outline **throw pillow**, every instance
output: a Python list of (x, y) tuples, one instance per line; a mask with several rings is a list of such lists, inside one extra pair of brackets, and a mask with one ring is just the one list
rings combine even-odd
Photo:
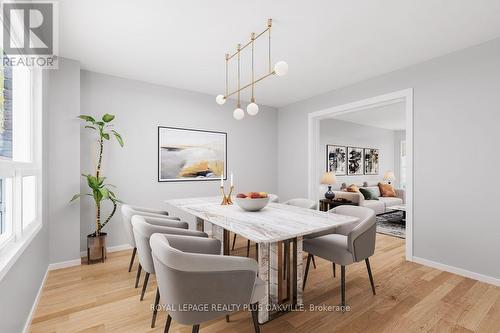
[(356, 185), (352, 184), (350, 186), (346, 188), (346, 191), (349, 192), (358, 193), (360, 192), (359, 189)]
[(380, 190), (381, 196), (384, 197), (396, 197), (396, 192), (393, 186), (390, 184), (379, 183), (378, 185)]
[(360, 188), (359, 190), (363, 195), (366, 201), (367, 200), (379, 200), (377, 194), (372, 191), (372, 190), (364, 188)]

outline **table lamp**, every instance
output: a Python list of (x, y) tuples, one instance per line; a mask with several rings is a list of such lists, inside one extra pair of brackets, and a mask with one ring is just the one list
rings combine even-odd
[(328, 199), (333, 200), (335, 196), (331, 189), (333, 184), (337, 183), (336, 182), (336, 178), (333, 172), (327, 172), (323, 174), (323, 175), (320, 182), (323, 185), (328, 185), (328, 190), (325, 194), (325, 198)]
[(386, 171), (383, 178), (385, 180), (389, 183), (387, 184), (391, 184), (392, 181), (395, 180), (395, 176), (393, 171)]

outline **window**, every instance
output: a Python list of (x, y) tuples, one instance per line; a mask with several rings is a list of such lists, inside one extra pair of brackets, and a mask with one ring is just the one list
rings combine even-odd
[(10, 68), (0, 64), (0, 86), (2, 93), (0, 97), (0, 272), (2, 272), (5, 257), (15, 249), (25, 245), (41, 227), (41, 104), (41, 77), (38, 71), (26, 67), (18, 66)]

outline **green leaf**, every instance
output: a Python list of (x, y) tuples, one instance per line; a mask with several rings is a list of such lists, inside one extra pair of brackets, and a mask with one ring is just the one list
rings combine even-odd
[(87, 128), (97, 130), (94, 126), (92, 126), (86, 125), (85, 128)]
[(114, 130), (112, 130), (112, 132), (114, 135), (116, 139), (122, 148), (124, 146), (124, 142), (120, 134)]
[(111, 139), (110, 138), (110, 137), (109, 133), (103, 133), (102, 136), (107, 140)]
[(115, 117), (114, 115), (108, 114), (106, 112), (106, 114), (102, 116), (102, 120), (107, 123), (112, 121)]
[(99, 191), (101, 194), (103, 199), (105, 199), (109, 198), (109, 193), (108, 189), (104, 188), (100, 188)]
[(72, 202), (79, 198), (83, 196), (92, 196), (91, 194), (79, 193), (77, 194), (75, 194), (70, 201), (71, 202)]
[(94, 123), (95, 121), (96, 120), (92, 117), (87, 115), (81, 115), (77, 117), (88, 122), (90, 122)]

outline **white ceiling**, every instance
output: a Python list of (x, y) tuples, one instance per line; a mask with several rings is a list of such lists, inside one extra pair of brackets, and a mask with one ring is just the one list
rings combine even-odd
[(157, 0), (60, 0), (60, 55), (80, 61), (83, 69), (216, 95), (224, 91), (224, 54), (234, 49), (236, 44), (247, 40), (251, 32), (264, 30), (268, 16), (273, 18), (273, 60), (287, 60), (290, 69), (288, 76), (268, 78), (256, 88), (257, 103), (278, 107), (388, 72), (489, 40), (500, 36), (500, 0), (381, 0), (359, 1), (321, 0), (314, 1), (284, 0), (260, 0), (248, 1), (214, 0), (173, 1)]
[(406, 126), (406, 122), (404, 102), (400, 102), (391, 104), (362, 110), (343, 114), (331, 118), (355, 123), (363, 125), (370, 126), (392, 130), (405, 130)]

